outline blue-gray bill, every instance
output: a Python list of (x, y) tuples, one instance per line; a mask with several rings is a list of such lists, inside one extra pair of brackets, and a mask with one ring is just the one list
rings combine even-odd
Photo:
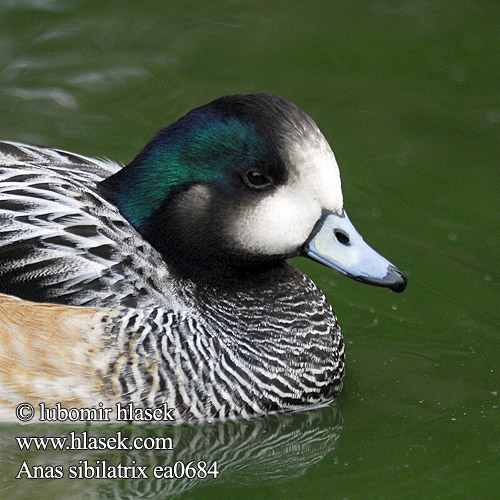
[(344, 210), (341, 215), (325, 210), (304, 246), (304, 250), (307, 256), (324, 264), (360, 282), (389, 288), (396, 292), (401, 292), (406, 288), (407, 278), (401, 271), (367, 245), (350, 221)]

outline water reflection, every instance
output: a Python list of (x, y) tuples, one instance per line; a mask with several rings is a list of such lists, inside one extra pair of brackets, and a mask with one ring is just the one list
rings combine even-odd
[[(11, 498), (131, 499), (142, 498), (171, 498), (214, 481), (211, 475), (205, 478), (154, 479), (153, 470), (157, 467), (162, 469), (179, 461), (187, 464), (192, 461), (206, 461), (209, 465), (217, 460), (219, 473), (217, 482), (251, 485), (268, 481), (277, 482), (299, 477), (336, 448), (342, 427), (341, 411), (334, 405), (293, 414), (288, 414), (242, 422), (207, 425), (170, 427), (136, 427), (98, 426), (74, 428), (70, 426), (60, 426), (56, 429), (49, 426), (2, 426), (0, 436), (0, 463), (1, 473), (0, 496)], [(72, 450), (20, 451), (15, 436), (67, 436), (71, 431), (82, 432), (87, 431), (88, 435), (98, 438), (114, 437), (119, 430), (132, 443), (134, 438), (172, 438), (173, 450), (96, 451)], [(135, 464), (146, 468), (148, 479), (104, 479), (98, 480), (68, 479), (68, 471), (71, 465), (78, 465), (80, 460), (95, 466), (97, 460), (113, 466)], [(35, 465), (50, 466), (63, 465), (64, 477), (60, 479), (15, 479), (24, 460), (31, 467)]]

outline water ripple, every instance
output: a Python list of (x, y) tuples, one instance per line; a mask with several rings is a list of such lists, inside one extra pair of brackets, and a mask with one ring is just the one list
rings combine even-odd
[(4, 89), (4, 94), (20, 98), (21, 99), (29, 101), (36, 100), (51, 100), (56, 104), (63, 107), (73, 109), (77, 109), (79, 105), (75, 97), (68, 92), (58, 88), (47, 88), (29, 89), (17, 87), (12, 87)]
[(72, 76), (66, 80), (67, 83), (75, 86), (89, 90), (101, 89), (104, 87), (111, 87), (135, 77), (143, 77), (149, 75), (149, 73), (145, 68), (137, 67), (125, 67), (108, 69), (100, 71), (91, 71), (82, 73)]

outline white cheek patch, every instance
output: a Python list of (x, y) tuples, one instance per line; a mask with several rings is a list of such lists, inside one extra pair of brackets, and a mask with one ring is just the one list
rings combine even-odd
[(282, 186), (271, 195), (263, 199), (253, 207), (242, 210), (233, 220), (233, 226), (230, 230), (237, 245), (241, 249), (255, 254), (272, 255), (289, 254), (294, 252), (304, 243), (321, 214), (321, 205), (291, 186)]
[(326, 140), (318, 129), (313, 137), (310, 136), (301, 143), (296, 143), (293, 147), (289, 149), (289, 159), (291, 176), (298, 177), (297, 182), (302, 190), (312, 196), (321, 204), (322, 208), (329, 210), (335, 213), (341, 213), (343, 206), (343, 197), (341, 187), (340, 171), (333, 152)]
[(287, 184), (281, 186), (272, 193), (262, 198), (256, 205), (242, 208), (233, 218), (229, 231), (237, 246), (244, 251), (262, 255), (282, 255), (295, 253), (306, 241), (324, 209), (341, 214), (343, 202), (339, 169), (332, 151), (325, 139), (319, 132), (302, 141), (291, 144), (288, 153), (289, 176)]

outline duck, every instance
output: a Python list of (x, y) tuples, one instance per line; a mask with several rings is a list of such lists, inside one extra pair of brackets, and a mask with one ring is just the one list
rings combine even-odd
[(287, 259), (305, 256), (360, 282), (403, 292), (407, 276), (367, 244), (350, 221), (344, 209), (339, 168), (330, 145), (312, 118), (290, 101), (273, 94), (225, 95), (192, 110), (159, 132), (127, 166), (56, 149), (3, 141), (0, 146), (0, 420), (19, 421), (18, 405), (25, 401), (79, 408), (132, 404), (134, 408), (167, 408), (176, 423), (225, 421), (291, 411), (329, 403), (341, 391), (345, 360), (344, 343), (337, 317), (321, 289)]

